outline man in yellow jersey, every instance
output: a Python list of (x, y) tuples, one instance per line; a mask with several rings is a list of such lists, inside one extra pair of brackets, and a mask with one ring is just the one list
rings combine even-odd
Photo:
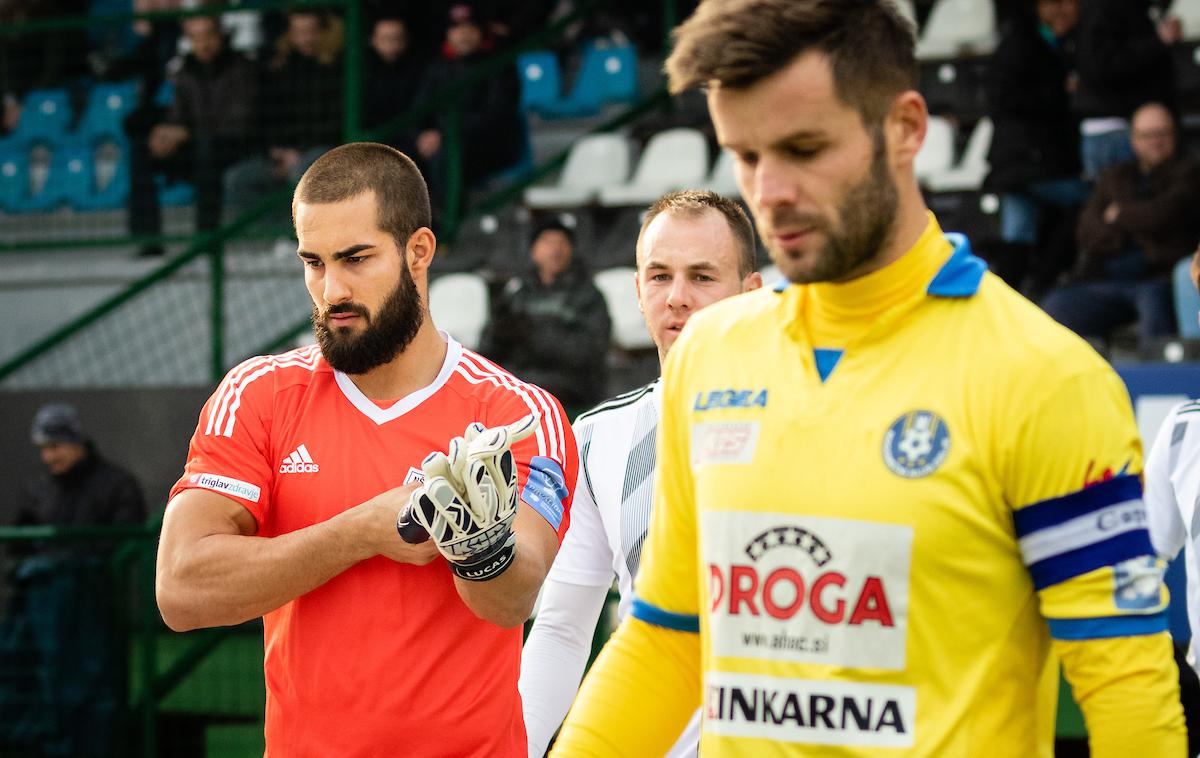
[(914, 87), (913, 33), (888, 0), (706, 0), (680, 29), (667, 67), (674, 92), (704, 85), (719, 142), (736, 153), (738, 182), (774, 261), (791, 283), (720, 302), (693, 316), (665, 362), (655, 502), (631, 612), (589, 675), (559, 738), (557, 756), (662, 755), (697, 705), (702, 705), (701, 755), (1008, 757), (1051, 754), (1059, 659), (1082, 707), (1095, 757), (1185, 755), (1184, 725), (1164, 613), (1166, 599), (1141, 500), (1141, 447), (1125, 388), (1094, 351), (987, 272), (961, 236), (944, 234), (924, 204), (912, 170), (928, 124), (925, 103)]

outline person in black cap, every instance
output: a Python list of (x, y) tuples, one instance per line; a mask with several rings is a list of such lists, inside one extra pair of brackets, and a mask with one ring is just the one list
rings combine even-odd
[[(36, 544), (17, 564), (12, 575), (13, 592), (0, 629), (0, 669), (8, 674), (0, 678), (0, 747), (28, 748), (43, 756), (113, 756), (113, 729), (119, 694), (113, 631), (115, 587), (110, 571), (111, 541), (54, 541)], [(28, 484), (17, 514), (17, 525), (62, 526), (111, 525), (142, 522), (147, 515), (141, 489), (132, 475), (101, 457), (85, 434), (77, 410), (68, 404), (49, 404), (37, 411), (31, 427), (31, 442), (38, 447), (45, 470)]]
[(523, 274), (511, 278), (490, 299), (490, 316), (481, 339), (480, 352), (499, 363), (508, 370), (549, 391), (561, 400), (570, 417), (592, 406), (606, 395), (606, 357), (610, 344), (611, 323), (605, 301), (582, 262), (574, 257), (574, 237), (571, 230), (558, 221), (552, 221), (537, 227), (530, 246), (531, 267)]

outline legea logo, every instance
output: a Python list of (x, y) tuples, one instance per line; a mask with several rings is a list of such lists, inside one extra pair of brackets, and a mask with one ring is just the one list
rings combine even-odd
[(693, 409), (700, 412), (725, 408), (739, 408), (766, 407), (768, 394), (766, 389), (747, 389), (741, 390), (728, 389), (697, 393)]

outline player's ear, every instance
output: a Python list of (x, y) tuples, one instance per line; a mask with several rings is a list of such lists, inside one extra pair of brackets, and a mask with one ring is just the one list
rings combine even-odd
[(418, 273), (427, 273), (436, 252), (436, 239), (432, 231), (427, 227), (420, 227), (410, 235), (405, 246), (405, 257), (411, 272), (415, 277)]
[(754, 271), (742, 279), (742, 291), (747, 292), (761, 288), (763, 285), (762, 273)]
[(928, 111), (923, 97), (916, 91), (910, 90), (896, 96), (883, 122), (885, 142), (893, 168), (904, 167), (911, 173), (913, 163), (925, 139), (928, 120)]

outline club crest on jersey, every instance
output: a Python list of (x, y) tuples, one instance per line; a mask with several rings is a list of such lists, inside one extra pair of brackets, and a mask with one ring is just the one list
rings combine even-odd
[(927, 410), (916, 410), (904, 414), (892, 423), (884, 436), (883, 451), (884, 462), (890, 471), (899, 476), (907, 478), (919, 478), (927, 476), (937, 470), (944, 462), (950, 450), (951, 438), (946, 422), (939, 415)]
[(738, 390), (734, 389), (716, 390), (697, 393), (693, 409), (700, 412), (728, 408), (748, 408), (757, 407), (766, 408), (768, 392), (764, 389), (748, 389)]

